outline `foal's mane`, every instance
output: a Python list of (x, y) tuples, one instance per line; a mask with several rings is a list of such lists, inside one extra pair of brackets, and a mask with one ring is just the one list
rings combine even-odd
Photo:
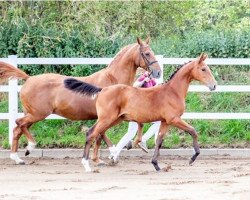
[(176, 74), (179, 70), (187, 64), (193, 61), (189, 61), (183, 64), (178, 66), (177, 68), (169, 77), (165, 82), (166, 83), (170, 81)]
[(128, 49), (132, 48), (131, 47), (136, 45), (135, 42), (134, 44), (130, 44), (122, 48), (115, 56), (111, 62), (107, 67), (109, 67), (114, 64), (115, 65), (119, 59), (124, 53), (128, 51)]

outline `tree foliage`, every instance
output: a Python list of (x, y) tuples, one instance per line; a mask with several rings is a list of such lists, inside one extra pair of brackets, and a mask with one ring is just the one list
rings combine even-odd
[[(158, 53), (173, 56), (187, 56), (194, 57), (202, 51), (205, 51), (215, 57), (247, 57), (249, 54), (249, 38), (250, 22), (249, 18), (250, 10), (248, 1), (231, 1), (223, 0), (221, 1), (117, 1), (115, 2), (103, 1), (17, 1), (13, 2), (9, 1), (1, 2), (0, 7), (1, 18), (0, 19), (0, 57), (5, 57), (11, 54), (16, 54), (20, 57), (112, 57), (124, 45), (135, 41), (136, 36), (145, 37), (151, 35), (153, 48)], [(31, 74), (41, 73), (45, 71), (51, 71), (68, 74), (88, 74), (93, 72), (93, 67), (90, 66), (82, 71), (77, 67), (72, 70), (71, 66), (55, 67), (48, 66), (39, 68), (30, 66), (24, 66), (22, 68)]]

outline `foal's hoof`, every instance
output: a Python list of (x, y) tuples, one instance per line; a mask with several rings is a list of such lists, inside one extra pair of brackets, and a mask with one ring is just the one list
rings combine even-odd
[(96, 166), (100, 167), (108, 165), (105, 163), (105, 162), (98, 158), (94, 159), (92, 159)]
[(101, 162), (96, 163), (98, 167), (102, 167), (108, 165), (103, 161), (99, 161)]
[(194, 162), (194, 160), (190, 159), (189, 162), (189, 164), (191, 167)]
[(26, 149), (25, 156), (27, 156), (31, 153), (29, 152), (31, 151), (27, 150)]

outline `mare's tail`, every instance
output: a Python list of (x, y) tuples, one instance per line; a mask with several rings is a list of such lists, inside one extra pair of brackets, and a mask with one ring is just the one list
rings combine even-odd
[(93, 100), (96, 96), (96, 95), (103, 89), (82, 81), (80, 81), (78, 80), (73, 78), (69, 78), (64, 80), (64, 86), (68, 89), (74, 91), (74, 92), (89, 96), (92, 96)]
[(15, 79), (22, 79), (27, 80), (30, 76), (28, 75), (23, 71), (9, 64), (4, 62), (0, 62), (0, 82), (4, 81), (10, 78)]

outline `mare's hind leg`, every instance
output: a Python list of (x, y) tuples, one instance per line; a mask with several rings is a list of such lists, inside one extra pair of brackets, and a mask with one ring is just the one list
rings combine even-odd
[[(28, 139), (28, 143), (27, 150), (25, 155), (28, 155), (31, 150), (34, 149), (36, 143), (34, 139), (28, 130), (28, 129), (32, 124), (45, 118), (46, 117), (38, 119), (34, 117), (30, 114), (26, 114), (25, 116), (16, 120), (16, 122), (17, 126), (14, 128), (13, 133), (14, 133), (13, 135), (11, 151), (10, 158), (16, 162), (16, 164), (24, 164), (24, 161), (19, 158), (17, 154), (18, 146), (19, 139), (23, 133), (24, 133), (27, 139)], [(28, 154), (27, 152), (28, 150)]]
[(154, 154), (151, 162), (157, 171), (161, 170), (160, 169), (159, 164), (158, 166), (158, 161), (157, 161), (159, 156), (159, 152), (163, 142), (163, 139), (165, 135), (168, 130), (169, 126), (166, 122), (161, 122), (160, 130), (157, 138), (156, 143)]
[(177, 126), (176, 127), (181, 129), (187, 132), (192, 136), (193, 140), (193, 145), (195, 153), (191, 158), (189, 162), (190, 165), (194, 162), (200, 153), (200, 151), (198, 143), (198, 136), (196, 130), (191, 126), (183, 120), (179, 118), (175, 118), (172, 123), (173, 126)]

